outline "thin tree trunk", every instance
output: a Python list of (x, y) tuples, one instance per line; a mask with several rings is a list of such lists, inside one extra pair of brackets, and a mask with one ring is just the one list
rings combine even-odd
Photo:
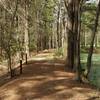
[(24, 17), (25, 21), (24, 19), (25, 25), (25, 33), (24, 37), (25, 49), (26, 56), (29, 57), (29, 40), (28, 27), (28, 5), (26, 1), (26, 0), (25, 1), (25, 19)]
[(100, 0), (99, 1), (99, 2), (96, 13), (95, 25), (93, 29), (93, 32), (90, 46), (87, 60), (87, 78), (89, 78), (89, 74), (91, 69), (92, 63), (92, 58), (94, 46), (95, 38), (97, 30), (98, 23), (99, 19), (100, 11)]
[(61, 1), (59, 1), (58, 9), (57, 20), (57, 45), (58, 43), (57, 48), (60, 48), (60, 15), (61, 3), (60, 5)]

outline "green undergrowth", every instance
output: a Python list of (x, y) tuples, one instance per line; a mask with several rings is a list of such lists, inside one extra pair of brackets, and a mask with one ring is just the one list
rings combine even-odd
[[(89, 51), (89, 47), (81, 47), (81, 53), (88, 53)], [(97, 48), (94, 48), (93, 52), (96, 54), (100, 54), (100, 47), (95, 47)]]
[(64, 53), (63, 52), (63, 48), (59, 48), (55, 50), (54, 56), (57, 57), (63, 57)]
[[(93, 54), (92, 62), (92, 66), (91, 71), (89, 77), (90, 75), (90, 80), (91, 84), (92, 84), (98, 87), (99, 89), (100, 87), (100, 54)], [(82, 53), (81, 56), (81, 64), (83, 69), (86, 69), (86, 65), (87, 59), (88, 54), (84, 53)]]

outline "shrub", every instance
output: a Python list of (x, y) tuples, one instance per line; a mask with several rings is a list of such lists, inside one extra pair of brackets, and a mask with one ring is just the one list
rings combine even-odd
[(55, 56), (59, 56), (57, 57), (63, 56), (63, 48), (60, 48), (55, 51)]

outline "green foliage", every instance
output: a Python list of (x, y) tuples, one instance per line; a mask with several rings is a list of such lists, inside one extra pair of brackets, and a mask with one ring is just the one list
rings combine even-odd
[(53, 15), (54, 8), (54, 4), (53, 0), (50, 0), (46, 1), (46, 2), (43, 9), (43, 14), (42, 12), (43, 16), (43, 20), (47, 22), (52, 22), (54, 20)]
[(30, 52), (36, 50), (36, 46), (35, 43), (31, 43), (29, 47)]
[(81, 47), (81, 53), (88, 53), (89, 48), (87, 47)]
[[(82, 14), (81, 21), (82, 21), (82, 26), (84, 26), (85, 27), (85, 30), (89, 30), (89, 29), (92, 30), (94, 25), (94, 19), (95, 19), (95, 11), (91, 11), (91, 12), (87, 11)], [(82, 28), (83, 28), (83, 27)], [(83, 29), (84, 30), (84, 29)]]
[(95, 3), (87, 4), (85, 3), (83, 6), (84, 9), (86, 10), (93, 11), (91, 10), (96, 10), (96, 4)]
[[(93, 55), (92, 64), (92, 68), (89, 76), (91, 84), (92, 84), (100, 88), (100, 54), (95, 54)], [(81, 56), (81, 60), (82, 68), (85, 69), (86, 69), (87, 55), (87, 53), (82, 53)]]
[(54, 22), (54, 1), (52, 0), (47, 0), (44, 5), (43, 9), (41, 10), (43, 10), (42, 13), (42, 26), (45, 26), (43, 27), (44, 31), (44, 35), (45, 34), (48, 35), (46, 34), (51, 34), (52, 30), (51, 32), (52, 24), (53, 20)]
[(60, 56), (62, 57), (63, 55), (63, 48), (58, 48), (55, 52), (55, 56), (61, 57)]
[(96, 4), (92, 3), (93, 4), (84, 4), (83, 6), (83, 10), (81, 18), (82, 26), (82, 30), (88, 32), (86, 31), (91, 31), (94, 27), (94, 23), (96, 12)]

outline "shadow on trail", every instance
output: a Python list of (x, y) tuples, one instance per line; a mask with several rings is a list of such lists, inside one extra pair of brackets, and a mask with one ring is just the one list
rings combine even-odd
[[(8, 100), (11, 100), (12, 94), (13, 96), (13, 100), (29, 100), (40, 99), (41, 97), (41, 100), (62, 100), (67, 99), (67, 100), (73, 97), (78, 93), (83, 94), (86, 96), (88, 96), (87, 92), (88, 93), (90, 93), (92, 88), (87, 84), (80, 84), (77, 82), (73, 80), (74, 74), (69, 72), (66, 72), (64, 69), (64, 62), (60, 60), (43, 60), (41, 61), (29, 61), (27, 65), (23, 65), (23, 74), (19, 77), (15, 77), (15, 79), (11, 79), (7, 81), (4, 83), (5, 85), (2, 90), (0, 94), (0, 100), (6, 100), (4, 99), (8, 98)], [(0, 83), (1, 85), (1, 81)], [(3, 87), (3, 84), (2, 85)]]
[[(0, 76), (0, 87), (10, 82), (11, 81), (15, 80), (16, 79), (20, 76), (20, 74), (16, 74), (15, 76), (11, 78), (10, 73), (11, 72), (9, 72), (5, 73), (5, 74)], [(19, 73), (19, 70), (18, 72), (19, 69), (16, 69), (16, 72)]]

